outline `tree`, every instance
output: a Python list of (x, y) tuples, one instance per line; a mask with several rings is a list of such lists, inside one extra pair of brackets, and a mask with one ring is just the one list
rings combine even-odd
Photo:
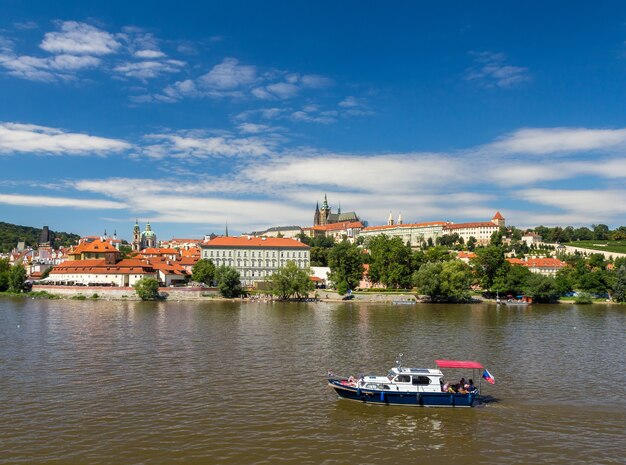
[(242, 293), (241, 277), (238, 271), (234, 268), (223, 265), (216, 269), (215, 277), (220, 294), (224, 297), (231, 298), (239, 297)]
[(301, 269), (292, 261), (288, 261), (286, 265), (274, 273), (271, 277), (271, 293), (284, 300), (293, 297), (303, 299), (307, 297), (310, 291), (314, 290), (315, 286), (310, 278), (310, 274), (305, 270)]
[(528, 279), (526, 284), (523, 289), (525, 295), (531, 297), (538, 302), (552, 302), (558, 300), (560, 294), (555, 279), (553, 278), (533, 273), (531, 277)]
[(140, 299), (145, 301), (148, 300), (157, 300), (160, 298), (158, 290), (159, 286), (158, 280), (154, 278), (145, 277), (140, 279), (135, 283), (134, 287), (137, 294)]
[(193, 266), (192, 271), (192, 275), (191, 279), (196, 282), (203, 283), (207, 285), (211, 285), (215, 279), (216, 268), (214, 264), (211, 260), (207, 259), (201, 259)]
[(4, 291), (8, 290), (9, 284), (9, 276), (10, 264), (9, 259), (0, 259), (0, 292), (4, 292)]
[(467, 247), (469, 251), (473, 251), (475, 249), (477, 242), (477, 240), (474, 236), (470, 236), (468, 239), (467, 243)]
[(330, 275), (330, 279), (339, 293), (343, 294), (357, 287), (363, 275), (363, 260), (361, 250), (355, 245), (351, 244), (347, 241), (342, 241), (329, 250), (328, 261), (331, 270)]
[(506, 261), (502, 249), (496, 246), (488, 246), (488, 247), (476, 249), (476, 257), (471, 260), (475, 270), (483, 288), (489, 290), (492, 286), (496, 275), (501, 267), (505, 266)]
[(613, 286), (613, 300), (620, 302), (626, 302), (626, 265), (623, 265), (616, 269), (615, 276), (615, 280)]
[(388, 287), (397, 288), (407, 288), (411, 287), (411, 278), (413, 271), (412, 265), (413, 261), (413, 255), (410, 247), (403, 243), (399, 237), (395, 237), (391, 238), (381, 234), (370, 239), (366, 245), (370, 253), (370, 264), (368, 278), (372, 283), (381, 283)]
[(596, 240), (605, 240), (609, 239), (609, 228), (607, 225), (603, 224), (600, 224), (596, 225), (592, 225), (593, 233), (593, 239)]
[(579, 289), (595, 295), (602, 295), (607, 292), (608, 284), (608, 274), (603, 270), (592, 270), (583, 274), (579, 277), (578, 286)]
[(501, 267), (495, 277), (492, 289), (503, 294), (511, 294), (516, 295), (522, 293), (528, 281), (532, 275), (531, 271), (526, 267), (518, 265), (510, 265), (506, 261), (506, 265)]
[(453, 259), (453, 257), (450, 252), (446, 247), (440, 246), (430, 248), (424, 252), (424, 261), (433, 263), (434, 262), (440, 262), (449, 261)]
[(328, 266), (328, 253), (329, 249), (324, 247), (311, 247), (310, 252), (311, 266)]
[(460, 261), (455, 261), (432, 263), (425, 263), (414, 275), (414, 283), (420, 293), (427, 296), (432, 300), (468, 300), (472, 276), (470, 267)]
[(25, 284), (27, 276), (25, 267), (18, 264), (12, 266), (8, 272), (8, 292), (20, 293), (25, 290)]

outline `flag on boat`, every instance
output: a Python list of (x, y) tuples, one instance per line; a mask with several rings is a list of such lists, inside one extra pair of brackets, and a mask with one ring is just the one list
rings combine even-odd
[(495, 384), (495, 379), (487, 369), (485, 369), (482, 376), (485, 380), (491, 384)]

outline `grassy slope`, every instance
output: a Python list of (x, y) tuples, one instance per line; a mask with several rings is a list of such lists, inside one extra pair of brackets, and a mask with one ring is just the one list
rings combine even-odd
[(626, 253), (626, 241), (610, 241), (592, 240), (587, 241), (577, 241), (566, 243), (565, 245), (595, 250), (610, 252), (622, 253)]

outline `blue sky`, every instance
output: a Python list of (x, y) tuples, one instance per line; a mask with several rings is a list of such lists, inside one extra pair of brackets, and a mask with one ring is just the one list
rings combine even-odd
[(613, 227), (626, 223), (626, 5), (622, 2), (558, 2), (522, 4), (449, 2), (394, 2), (393, 7), (379, 2), (207, 2), (175, 7), (169, 2), (0, 1), (0, 221), (91, 234), (109, 230), (129, 240), (135, 219), (150, 221), (161, 240), (223, 232), (225, 222), (234, 233), (281, 225), (311, 225), (315, 203), (327, 194), (333, 209), (354, 210), (372, 225), (385, 223), (390, 211), (407, 221), (487, 221), (497, 209), (515, 226), (608, 224)]

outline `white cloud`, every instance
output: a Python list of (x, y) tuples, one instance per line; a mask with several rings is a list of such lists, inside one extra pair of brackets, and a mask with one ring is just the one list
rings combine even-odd
[(27, 124), (0, 122), (0, 154), (9, 154), (18, 152), (33, 153), (43, 153), (61, 155), (86, 155), (95, 154), (100, 155), (110, 152), (117, 152), (129, 149), (131, 145), (121, 140), (104, 138), (77, 133), (68, 133), (59, 129)]
[(487, 88), (495, 87), (504, 88), (510, 88), (518, 85), (531, 79), (528, 68), (508, 65), (505, 63), (506, 55), (502, 53), (482, 52), (473, 52), (469, 53), (474, 57), (474, 65), (467, 70), (465, 76), (466, 80), (470, 81), (474, 81)]
[(118, 201), (86, 199), (81, 199), (31, 195), (22, 195), (0, 194), (0, 204), (35, 207), (56, 207), (86, 209), (125, 209), (129, 207), (126, 204)]
[(622, 189), (566, 190), (568, 189), (528, 189), (517, 192), (516, 196), (524, 200), (538, 204), (557, 208), (571, 214), (575, 214), (580, 218), (587, 218), (586, 221), (590, 223), (596, 220), (609, 218), (616, 215), (622, 215), (626, 214), (626, 190)]
[(12, 54), (0, 53), (0, 66), (6, 68), (11, 75), (29, 80), (38, 81), (70, 80), (74, 78), (74, 73), (79, 70), (98, 67), (101, 62), (99, 58), (88, 56), (78, 56), (62, 54), (46, 58), (40, 58), (28, 56), (17, 56)]
[(42, 49), (51, 53), (63, 53), (77, 55), (105, 55), (114, 53), (121, 47), (121, 43), (111, 34), (88, 24), (74, 21), (66, 21), (61, 23), (59, 32), (50, 32), (46, 33), (43, 40), (40, 45)]
[(626, 149), (626, 129), (598, 129), (576, 128), (558, 127), (556, 128), (527, 128), (516, 131), (493, 143), (486, 146), (487, 149), (499, 152), (512, 153), (522, 153), (534, 155), (541, 155), (560, 152), (567, 153), (586, 151), (620, 149)]
[(162, 58), (166, 56), (164, 53), (158, 50), (137, 50), (139, 51), (135, 51), (133, 55), (138, 58), (147, 59), (151, 59)]
[(151, 61), (125, 62), (117, 66), (113, 69), (116, 73), (121, 74), (127, 77), (131, 77), (143, 80), (155, 78), (166, 73), (175, 73), (180, 71), (180, 70), (185, 64), (184, 62), (176, 60), (166, 60), (162, 61)]

